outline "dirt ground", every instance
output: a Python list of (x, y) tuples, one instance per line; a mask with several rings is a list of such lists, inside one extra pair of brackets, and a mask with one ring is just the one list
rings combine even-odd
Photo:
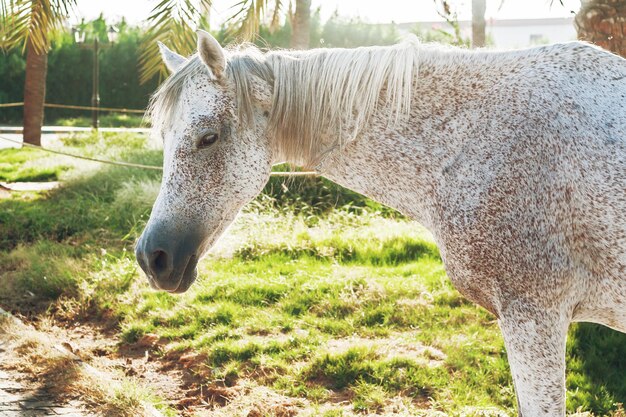
[(77, 417), (91, 417), (96, 415), (88, 412), (88, 406), (78, 398), (63, 391), (48, 375), (28, 372), (30, 368), (24, 365), (19, 359), (18, 350), (23, 341), (11, 337), (5, 332), (0, 332), (0, 416), (7, 417), (50, 416)]
[[(201, 356), (184, 352), (166, 352), (164, 348), (166, 342), (151, 334), (145, 335), (135, 343), (120, 345), (115, 336), (115, 323), (103, 321), (97, 323), (82, 321), (60, 321), (48, 316), (34, 315), (20, 316), (19, 319), (32, 326), (44, 337), (54, 343), (59, 344), (98, 370), (124, 376), (134, 380), (162, 398), (169, 407), (175, 410), (182, 416), (189, 416), (201, 410), (210, 410), (221, 407), (235, 397), (250, 389), (239, 385), (230, 387), (223, 381), (205, 385), (207, 370), (203, 368)], [(0, 374), (0, 416), (5, 417), (4, 412), (17, 407), (22, 400), (14, 398), (11, 390), (24, 393), (25, 399), (34, 392), (40, 392), (45, 398), (36, 404), (51, 403), (49, 408), (58, 407), (54, 399), (46, 393), (45, 382), (38, 382), (39, 376), (17, 371), (7, 364), (15, 360), (14, 347), (7, 340), (0, 345)], [(59, 399), (61, 406), (75, 413), (70, 416), (87, 415), (78, 413), (79, 404), (63, 403), (64, 399)], [(14, 405), (4, 405), (5, 401)], [(19, 414), (23, 416), (31, 414)]]

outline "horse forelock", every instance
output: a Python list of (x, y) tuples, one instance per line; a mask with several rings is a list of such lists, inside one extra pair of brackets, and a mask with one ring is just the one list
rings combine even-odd
[[(182, 95), (185, 88), (194, 86), (194, 75), (202, 74), (214, 77), (198, 55), (194, 53), (181, 68), (167, 78), (159, 87), (151, 97), (146, 114), (153, 128), (153, 132), (159, 136), (166, 129), (170, 128), (177, 115), (178, 106)], [(252, 106), (253, 106), (249, 92), (251, 75), (256, 75), (265, 80), (272, 79), (263, 65), (263, 55), (257, 48), (249, 46), (235, 48), (227, 51), (227, 63), (226, 74), (234, 82), (239, 110), (239, 118), (246, 124), (251, 122)]]
[[(419, 49), (416, 38), (412, 37), (406, 41), (392, 46), (363, 47), (354, 49), (317, 49), (306, 51), (274, 51), (263, 54), (257, 48), (250, 46), (227, 51), (226, 75), (234, 87), (234, 94), (240, 125), (247, 126), (254, 124), (254, 103), (251, 92), (255, 77), (268, 84), (272, 91), (271, 107), (268, 129), (286, 158), (308, 165), (314, 165), (329, 147), (341, 146), (357, 137), (379, 105), (384, 104), (391, 123), (409, 115), (412, 85), (418, 70)], [(209, 71), (197, 56), (192, 56), (184, 66), (165, 81), (152, 97), (148, 112), (153, 126), (158, 133), (169, 127), (176, 116), (178, 103), (186, 86), (193, 86), (194, 75)]]

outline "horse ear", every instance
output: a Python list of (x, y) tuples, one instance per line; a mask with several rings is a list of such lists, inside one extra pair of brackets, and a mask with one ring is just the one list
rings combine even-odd
[(222, 78), (226, 65), (226, 60), (224, 52), (222, 48), (214, 37), (205, 31), (201, 30), (197, 30), (198, 40), (198, 50), (200, 58), (218, 80)]
[(158, 44), (162, 58), (166, 66), (171, 73), (175, 72), (188, 61), (182, 56), (172, 51), (159, 41)]

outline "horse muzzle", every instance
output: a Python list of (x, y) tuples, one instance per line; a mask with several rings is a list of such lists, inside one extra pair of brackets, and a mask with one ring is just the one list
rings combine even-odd
[(198, 227), (195, 232), (184, 233), (172, 230), (166, 226), (152, 225), (146, 228), (137, 243), (135, 251), (137, 261), (147, 277), (152, 287), (172, 293), (182, 293), (188, 290), (197, 277), (197, 266), (199, 255), (199, 250), (203, 237), (197, 233)]

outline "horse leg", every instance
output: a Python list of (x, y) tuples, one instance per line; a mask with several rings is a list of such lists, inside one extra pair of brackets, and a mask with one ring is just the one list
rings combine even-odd
[(569, 321), (566, 315), (553, 311), (548, 311), (515, 302), (508, 305), (500, 316), (499, 324), (503, 335), (518, 402), (519, 417), (537, 417), (541, 416), (560, 417), (565, 415), (565, 346)]

